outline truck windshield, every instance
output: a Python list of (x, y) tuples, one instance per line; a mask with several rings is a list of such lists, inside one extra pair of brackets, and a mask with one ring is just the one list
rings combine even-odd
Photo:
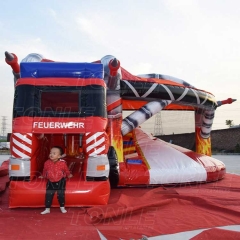
[(61, 92), (51, 91), (41, 92), (41, 111), (47, 112), (45, 111), (64, 112), (69, 112), (75, 113), (73, 112), (78, 112), (80, 108), (79, 105), (79, 92)]

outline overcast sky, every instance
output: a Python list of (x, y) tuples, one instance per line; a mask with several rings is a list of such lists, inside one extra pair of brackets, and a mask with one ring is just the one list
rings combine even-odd
[(12, 73), (10, 68), (5, 62), (4, 52), (8, 51), (16, 54), (20, 61), (30, 53), (39, 53), (50, 59), (58, 61), (79, 62), (91, 62), (99, 59), (108, 54), (116, 56), (120, 61), (122, 66), (133, 74), (159, 73), (183, 79), (196, 87), (213, 93), (218, 101), (231, 97), (239, 100), (235, 103), (219, 107), (216, 112), (213, 129), (219, 129), (226, 128), (225, 120), (230, 119), (236, 124), (240, 124), (240, 28), (240, 0), (123, 0), (119, 1), (101, 0), (73, 0), (69, 1), (55, 0), (23, 1), (13, 0), (1, 2), (0, 11), (0, 51), (2, 55), (0, 62), (0, 78), (1, 90), (0, 116), (6, 116), (8, 120), (8, 127), (7, 131), (11, 131), (11, 124), (13, 94), (14, 90)]

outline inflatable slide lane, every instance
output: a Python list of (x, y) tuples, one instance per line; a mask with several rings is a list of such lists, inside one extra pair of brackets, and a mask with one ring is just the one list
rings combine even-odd
[(137, 128), (125, 136), (124, 137), (124, 162), (120, 164), (121, 173), (120, 178), (120, 184), (125, 185), (135, 185), (136, 183), (144, 185), (169, 184), (203, 182), (215, 181), (223, 178), (226, 171), (224, 163), (211, 157), (201, 154), (196, 153), (192, 151), (166, 142), (147, 134), (140, 129), (142, 128)]

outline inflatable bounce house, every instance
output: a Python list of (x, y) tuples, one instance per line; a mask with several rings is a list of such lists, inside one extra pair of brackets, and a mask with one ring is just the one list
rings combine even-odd
[[(198, 89), (186, 82), (169, 76), (157, 74), (150, 74), (135, 76), (130, 73), (120, 66), (120, 61), (113, 56), (107, 55), (100, 60), (92, 63), (79, 63), (57, 62), (46, 59), (39, 54), (30, 54), (18, 64), (18, 58), (14, 53), (5, 52), (6, 63), (10, 65), (13, 71), (15, 88), (11, 141), (11, 156), (9, 160), (10, 192), (9, 207), (43, 207), (44, 203), (46, 180), (39, 178), (43, 169), (44, 162), (48, 159), (50, 148), (57, 145), (65, 149), (65, 159), (74, 178), (67, 180), (66, 193), (66, 206), (83, 206), (104, 205), (108, 203), (111, 188), (130, 186), (144, 186), (168, 184), (180, 184), (215, 181), (223, 178), (226, 171), (224, 163), (211, 157), (211, 141), (210, 134), (216, 108), (225, 103), (232, 103), (235, 99), (229, 99), (217, 102), (212, 94), (206, 91)], [(195, 112), (196, 152), (163, 141), (144, 132), (139, 126), (148, 119), (162, 110), (186, 110)], [(123, 119), (122, 114), (124, 110), (130, 110), (134, 112)], [(56, 195), (52, 205), (58, 206)]]

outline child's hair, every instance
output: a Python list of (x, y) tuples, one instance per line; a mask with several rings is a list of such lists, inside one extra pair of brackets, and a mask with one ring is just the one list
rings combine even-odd
[(63, 151), (62, 147), (58, 146), (54, 146), (51, 148), (55, 148), (59, 149), (60, 153), (60, 155), (63, 155), (64, 151)]

